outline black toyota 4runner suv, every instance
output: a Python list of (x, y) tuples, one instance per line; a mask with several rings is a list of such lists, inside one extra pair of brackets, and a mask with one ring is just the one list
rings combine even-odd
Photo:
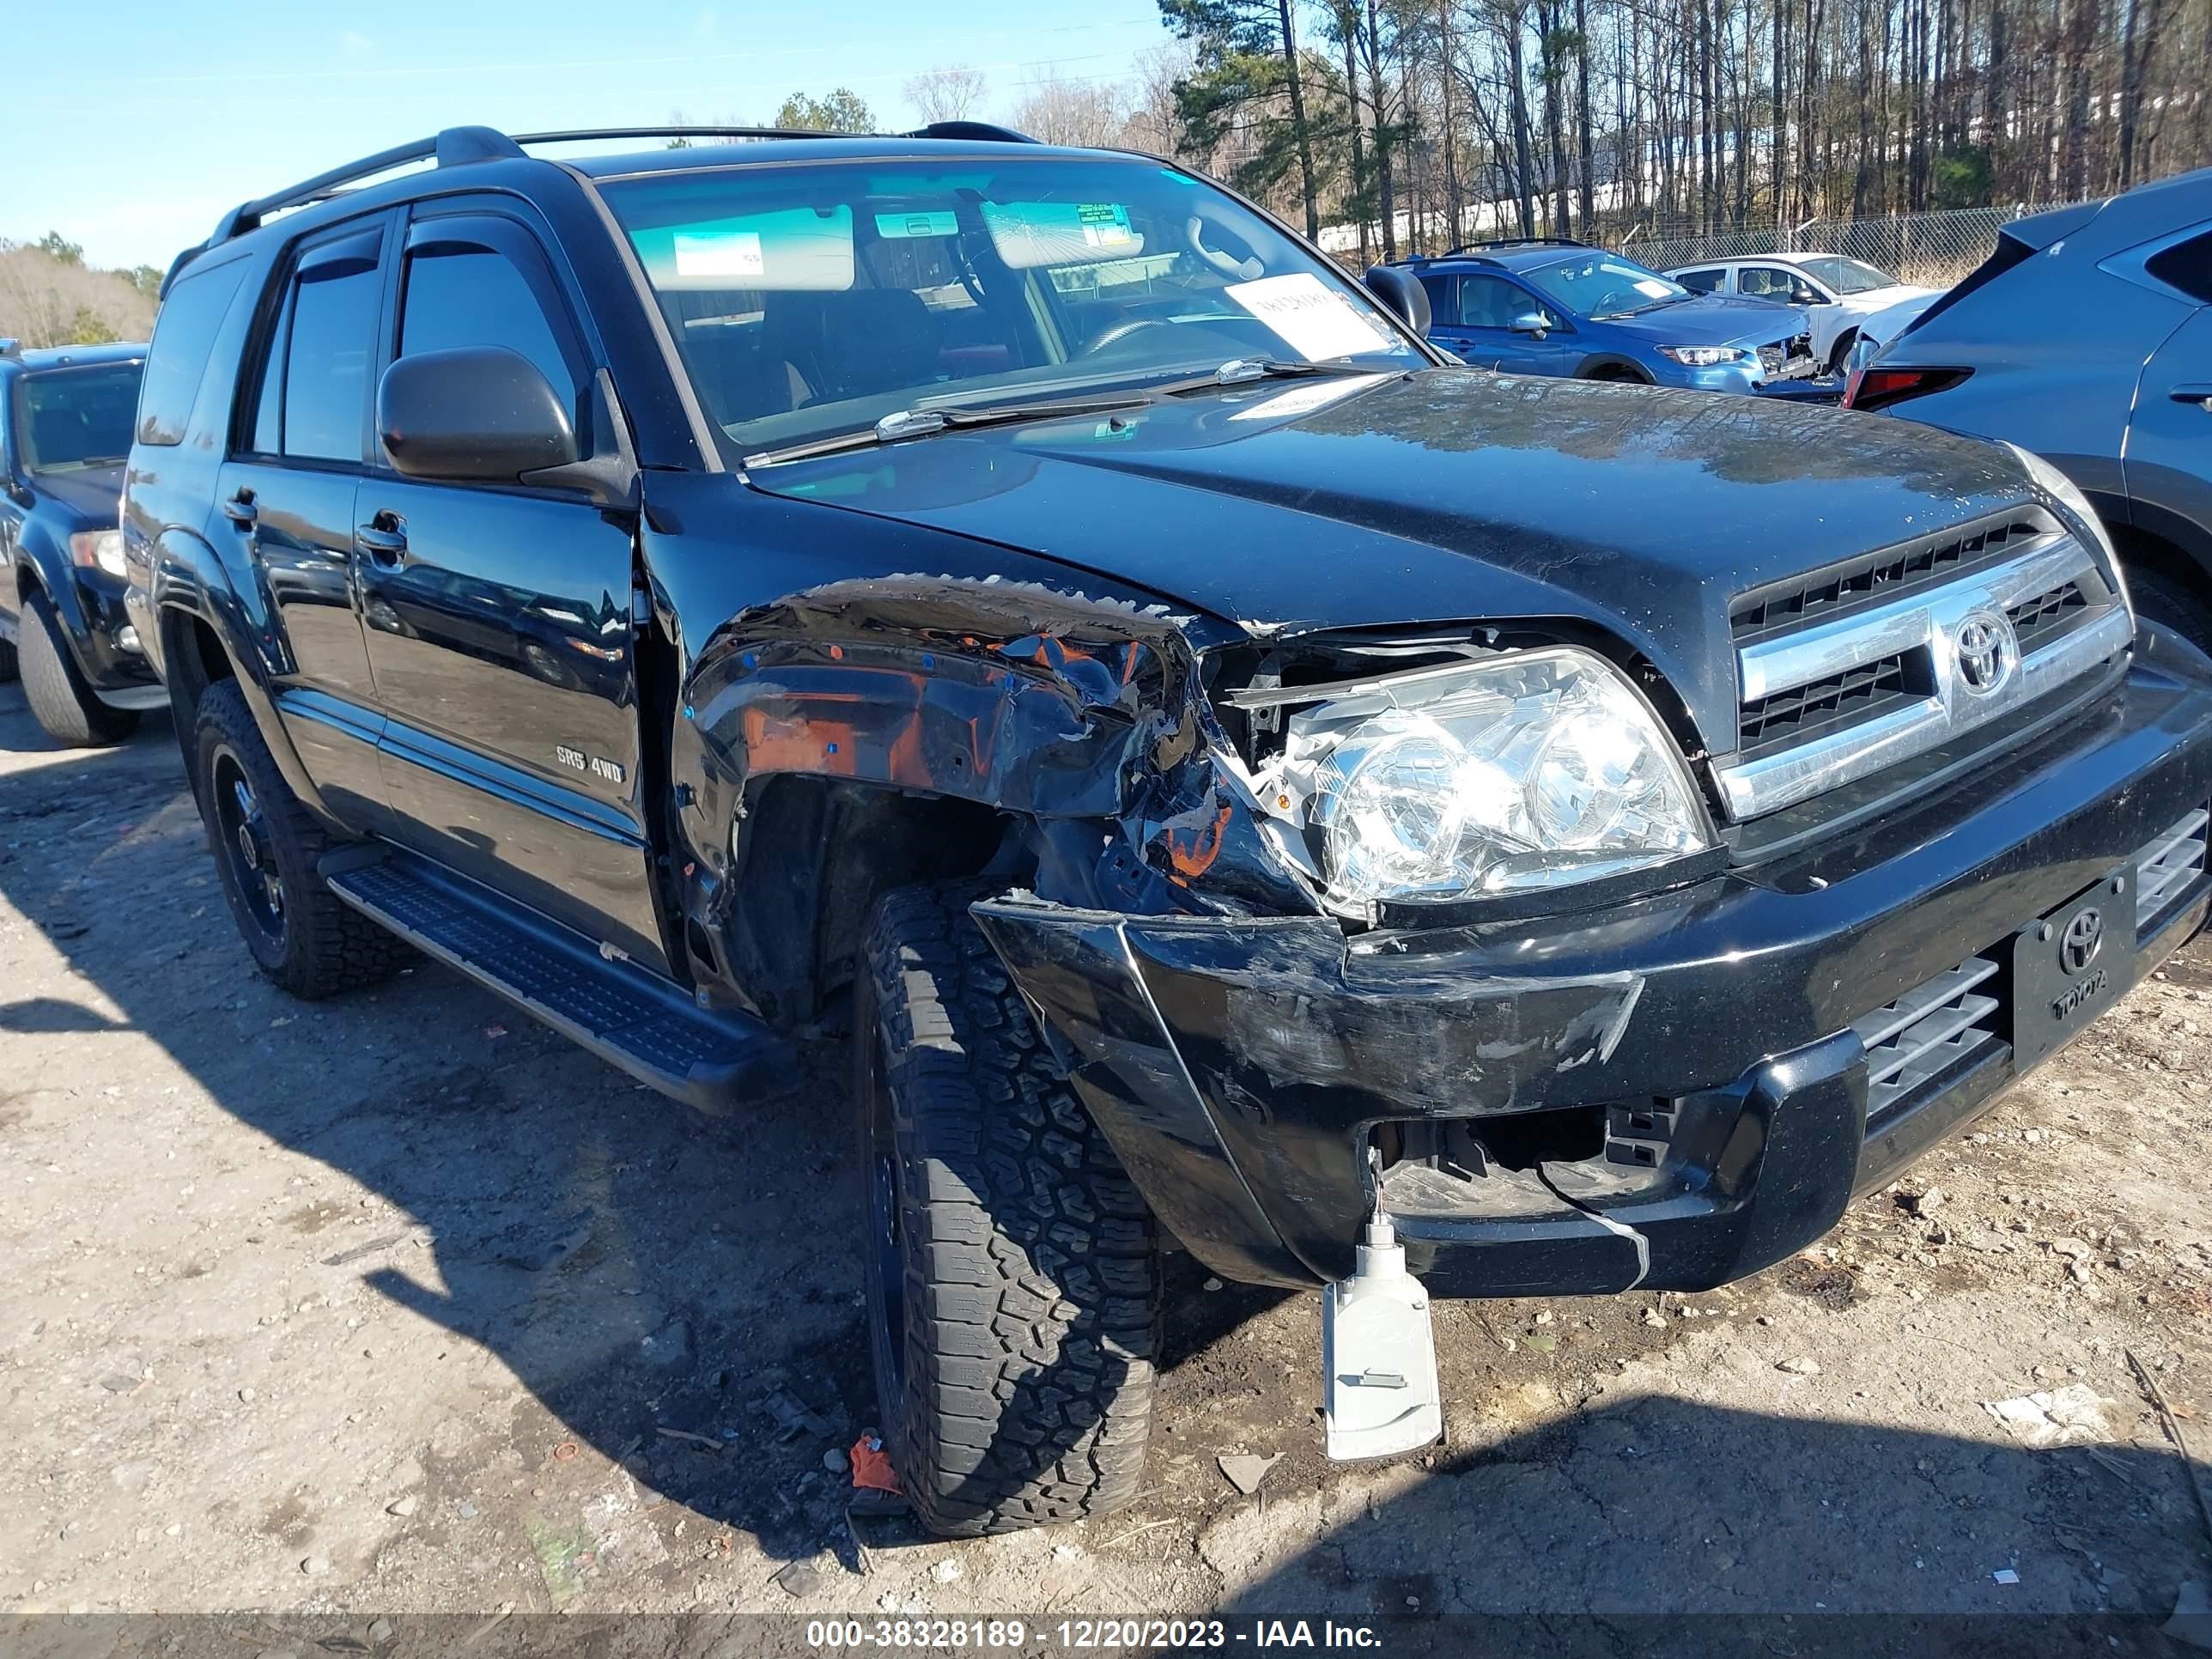
[[(169, 274), (125, 489), (130, 608), (161, 671), (230, 907), (264, 971), (311, 999), (386, 973), (404, 940), (454, 965), (668, 1096), (721, 1111), (766, 1093), (790, 1033), (848, 1006), (872, 1221), (860, 1242), (889, 1449), (921, 1518), (946, 1534), (1091, 1515), (1133, 1496), (1148, 1441), (1164, 1240), (1231, 1279), (1341, 1292), (1392, 1250), (1438, 1296), (1547, 1295), (1709, 1287), (1786, 1257), (2110, 1006), (2200, 926), (2212, 773), (2212, 663), (2133, 613), (2107, 537), (2065, 478), (2026, 453), (1869, 416), (1633, 386), (1508, 378), (1452, 366), (1423, 341), (1418, 286), (1382, 270), (1363, 289), (1265, 212), (1174, 165), (963, 126), (892, 138), (781, 135), (564, 161), (488, 129), (454, 130), (240, 208)], [(1420, 1376), (1342, 1358), (1328, 1388), (1421, 1390)]]

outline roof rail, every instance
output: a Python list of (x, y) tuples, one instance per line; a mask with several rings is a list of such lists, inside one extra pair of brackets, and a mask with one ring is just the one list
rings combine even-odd
[[(524, 145), (643, 138), (831, 138), (858, 136), (808, 129), (757, 126), (672, 125), (563, 130), (510, 136), (488, 126), (474, 125), (447, 128), (433, 137), (392, 147), (243, 204), (225, 215), (206, 242), (181, 251), (163, 279), (159, 293), (163, 299), (183, 268), (198, 253), (256, 228), (271, 214), (326, 198), (343, 187), (426, 159), (441, 168), (524, 156)], [(1029, 143), (1036, 141), (1009, 129), (980, 122), (935, 122), (905, 137)]]
[(815, 129), (744, 125), (673, 125), (568, 130), (517, 135), (513, 142), (520, 145), (641, 138), (736, 137), (760, 139), (783, 138), (832, 138), (859, 136)]
[(1516, 247), (1552, 246), (1571, 247), (1595, 247), (1592, 244), (1575, 238), (1555, 236), (1525, 236), (1492, 239), (1468, 242), (1447, 249), (1442, 257), (1451, 257), (1468, 252)]

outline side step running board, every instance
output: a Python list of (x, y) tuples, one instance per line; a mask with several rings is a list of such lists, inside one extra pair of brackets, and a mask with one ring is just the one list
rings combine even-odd
[(608, 959), (584, 936), (397, 849), (345, 848), (324, 859), (319, 871), (338, 897), (438, 960), (451, 965), (634, 1078), (702, 1110), (719, 1114), (779, 1090), (793, 1070), (791, 1045), (763, 1023), (740, 1014), (702, 1011), (681, 988), (627, 961)]

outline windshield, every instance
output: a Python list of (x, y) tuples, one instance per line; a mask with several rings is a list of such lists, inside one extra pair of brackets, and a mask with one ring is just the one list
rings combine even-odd
[(1870, 265), (1841, 256), (1820, 256), (1797, 258), (1794, 263), (1832, 291), (1842, 295), (1853, 295), (1896, 285), (1896, 278)]
[(1593, 319), (1637, 313), (1689, 299), (1692, 292), (1680, 284), (1621, 256), (1607, 253), (1593, 254), (1521, 273), (1524, 277), (1571, 313)]
[(1046, 155), (926, 161), (872, 160), (690, 171), (610, 182), (604, 192), (642, 264), (701, 403), (737, 457), (870, 427), (894, 411), (1120, 387), (1203, 374), (1238, 358), (1414, 368), (1429, 362), (1356, 285), (1231, 198), (1177, 169), (1132, 158)]
[(128, 457), (143, 363), (131, 362), (34, 371), (21, 377), (16, 393), (16, 427), (21, 462), (30, 473), (55, 473), (118, 464)]

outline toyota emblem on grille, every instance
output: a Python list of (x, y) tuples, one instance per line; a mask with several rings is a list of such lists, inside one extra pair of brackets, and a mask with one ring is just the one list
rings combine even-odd
[(1993, 692), (2010, 676), (2017, 654), (2016, 637), (2008, 619), (1994, 611), (1980, 611), (1969, 615), (1959, 624), (1954, 637), (1954, 648), (1960, 679), (1970, 692), (1981, 696)]
[(2071, 976), (2084, 973), (2097, 958), (2102, 945), (2102, 922), (2100, 912), (2093, 907), (2078, 912), (2069, 923), (2060, 940), (2059, 956), (2062, 967)]

